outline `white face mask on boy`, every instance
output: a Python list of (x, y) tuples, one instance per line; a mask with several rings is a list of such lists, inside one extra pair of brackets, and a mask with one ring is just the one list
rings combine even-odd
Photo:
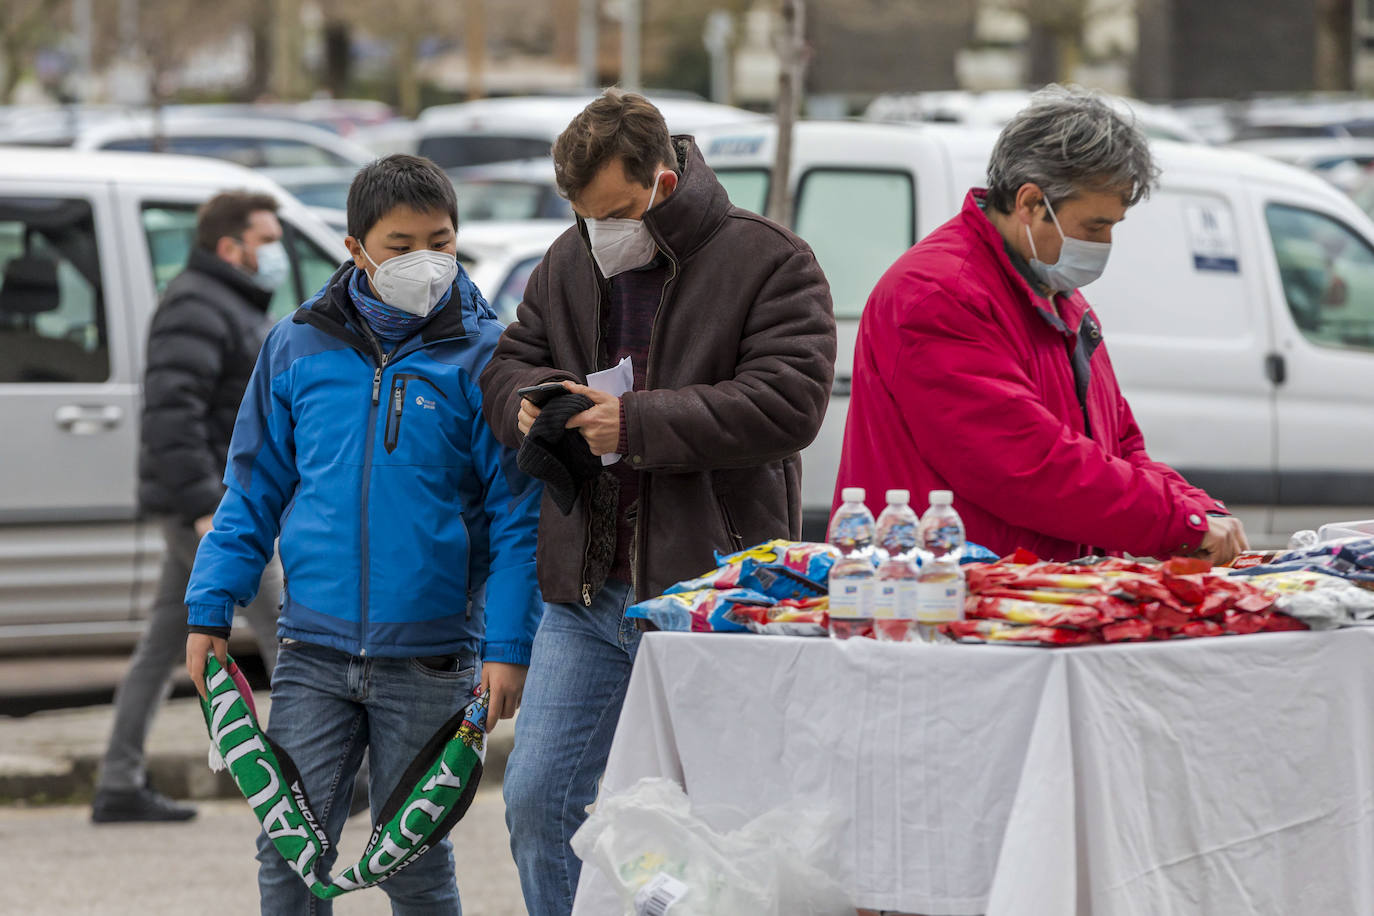
[(425, 318), (449, 290), (457, 273), (458, 265), (454, 254), (428, 249), (421, 249), (393, 257), (377, 265), (363, 247), (363, 254), (375, 269), (371, 282), (374, 291), (384, 304), (413, 315)]
[[(608, 279), (618, 274), (641, 267), (649, 263), (655, 255), (657, 248), (652, 236), (642, 218), (585, 219), (593, 256), (603, 276)], [(661, 170), (655, 175), (653, 189), (646, 212), (653, 207), (660, 179), (665, 172)]]

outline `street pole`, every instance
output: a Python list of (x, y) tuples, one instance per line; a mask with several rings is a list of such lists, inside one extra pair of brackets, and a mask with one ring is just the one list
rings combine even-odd
[(623, 0), (623, 14), (621, 26), (621, 75), (620, 84), (622, 88), (637, 92), (642, 89), (641, 68), (642, 16), (642, 0)]
[(703, 42), (710, 58), (710, 96), (712, 101), (723, 104), (729, 104), (731, 91), (729, 80), (730, 62), (730, 43), (734, 33), (733, 18), (728, 11), (717, 9), (708, 14), (703, 34)]
[(485, 96), (484, 80), (486, 33), (485, 0), (466, 0), (467, 14), (464, 29), (467, 55), (468, 100), (476, 100)]
[(599, 85), (598, 68), (598, 48), (599, 44), (598, 23), (598, 0), (581, 0), (579, 11), (578, 28), (578, 57), (581, 88), (594, 91)]
[(77, 67), (78, 76), (75, 95), (80, 103), (85, 104), (90, 103), (90, 94), (93, 64), (93, 38), (92, 5), (91, 0), (74, 0), (72, 10), (78, 62)]
[(799, 113), (801, 92), (807, 52), (804, 37), (804, 0), (783, 0), (778, 41), (778, 51), (780, 60), (779, 79), (779, 90), (776, 113), (777, 131), (773, 172), (767, 209), (769, 218), (784, 226), (791, 224), (793, 197), (790, 185), (790, 175), (793, 127)]
[(297, 34), (300, 28), (299, 0), (276, 0), (273, 7), (275, 13), (274, 36), (273, 89), (278, 101), (290, 101), (295, 96), (297, 56), (296, 58)]

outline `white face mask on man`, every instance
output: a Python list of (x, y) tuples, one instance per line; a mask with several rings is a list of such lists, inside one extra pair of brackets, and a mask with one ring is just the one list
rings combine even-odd
[(425, 318), (449, 290), (457, 273), (458, 266), (455, 254), (429, 249), (421, 249), (392, 257), (378, 265), (363, 247), (363, 254), (376, 270), (370, 280), (374, 291), (383, 303), (404, 312)]
[(1032, 252), (1030, 267), (1046, 285), (1057, 291), (1068, 292), (1089, 284), (1099, 278), (1104, 271), (1110, 254), (1111, 242), (1091, 242), (1067, 236), (1063, 231), (1047, 198), (1045, 204), (1062, 240), (1060, 255), (1055, 264), (1049, 264), (1039, 261), (1030, 227), (1025, 227)]
[[(617, 274), (642, 267), (652, 260), (657, 249), (656, 244), (642, 218), (585, 219), (593, 256), (603, 276), (609, 279)], [(661, 170), (655, 175), (653, 189), (646, 212), (653, 207), (661, 176), (666, 173)]]

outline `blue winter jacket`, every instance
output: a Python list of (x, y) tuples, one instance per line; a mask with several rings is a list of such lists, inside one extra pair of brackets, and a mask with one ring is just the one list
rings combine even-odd
[(272, 329), (259, 357), (234, 428), (224, 482), (227, 489), (197, 555), (186, 598), (190, 626), (229, 627), (235, 606), (251, 602), (277, 536), (286, 582), (277, 634), (363, 656), (409, 657), (471, 651), (485, 637), (483, 659), (527, 665), (542, 606), (535, 573), (536, 529), (542, 486), (517, 469), (515, 452), (498, 443), (484, 421), (477, 379), (496, 347), (503, 328), (461, 267), (448, 303), (423, 329), (387, 353), (365, 329), (347, 294), (354, 266), (343, 266), (317, 295)]

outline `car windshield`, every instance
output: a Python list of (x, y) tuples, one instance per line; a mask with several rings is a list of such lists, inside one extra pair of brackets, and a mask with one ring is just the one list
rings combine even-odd
[(342, 210), (346, 209), (350, 181), (305, 181), (297, 183), (284, 183), (284, 187), (294, 196), (308, 206)]
[(571, 219), (571, 206), (558, 195), (552, 184), (544, 182), (510, 179), (473, 179), (453, 178), (457, 196), (460, 221), (508, 220), (523, 220), (566, 217)]

